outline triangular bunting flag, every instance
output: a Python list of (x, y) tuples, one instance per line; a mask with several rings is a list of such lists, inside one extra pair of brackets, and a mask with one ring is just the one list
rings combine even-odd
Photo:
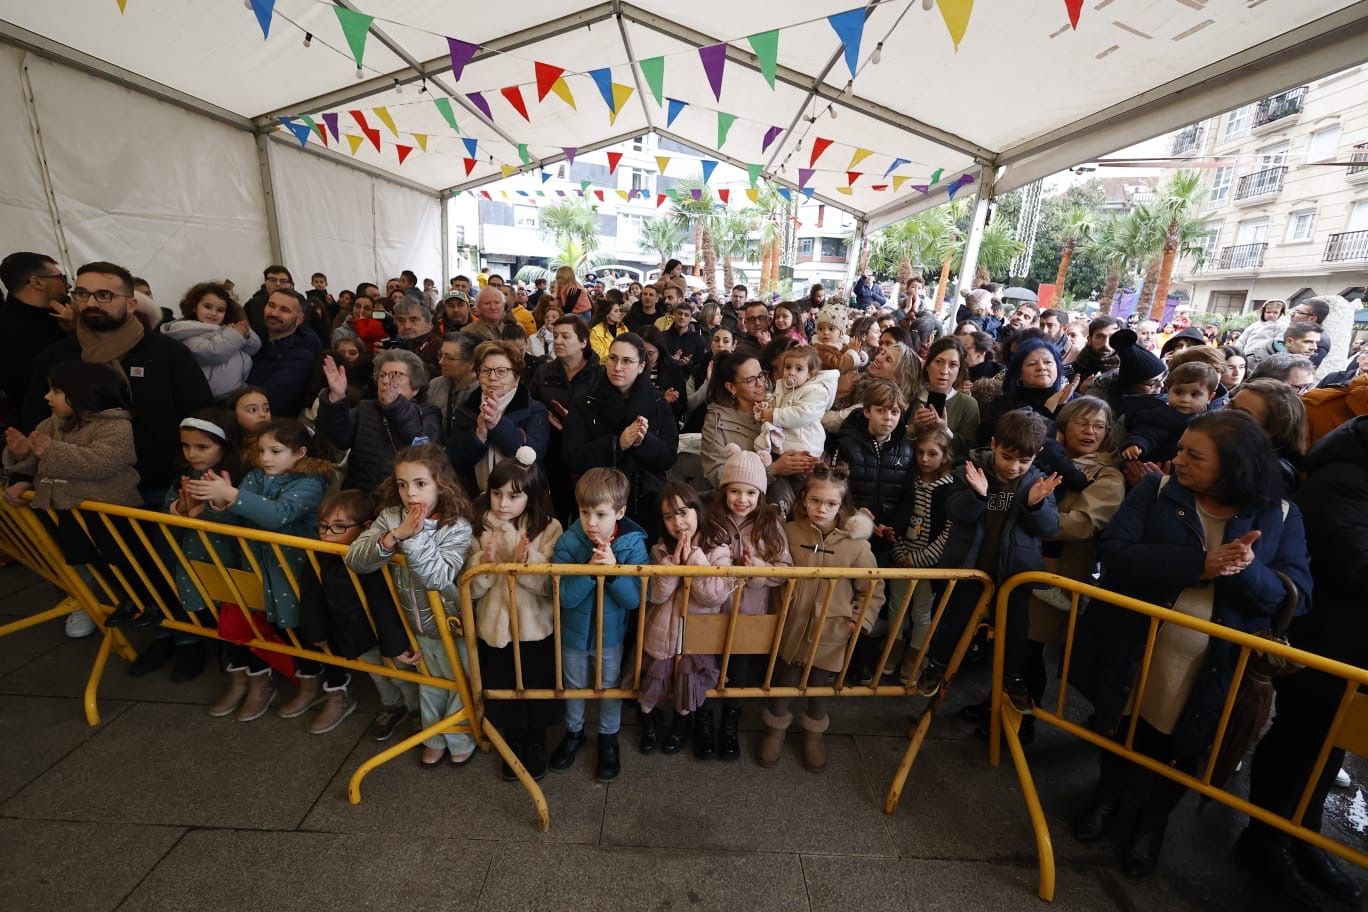
[(615, 122), (616, 116), (623, 110), (631, 96), (635, 91), (633, 87), (622, 84), (613, 83), (612, 88), (613, 100), (612, 111), (610, 118), (610, 123)]
[(621, 199), (628, 202), (631, 198), (631, 196), (627, 190), (618, 189), (617, 193)]
[(501, 198), (506, 200), (510, 199), (508, 191), (500, 191)]
[[(268, 38), (275, 0), (251, 0), (251, 6), (263, 33), (263, 39)], [(119, 5), (122, 13), (125, 5), (124, 0), (120, 0)]]
[(862, 176), (862, 172), (847, 171), (847, 186), (853, 187), (857, 180)]
[(453, 131), (460, 132), (454, 113), (452, 106), (451, 99), (444, 97), (434, 98), (434, 103), (437, 108)]
[(730, 189), (719, 189), (717, 192), (717, 196), (721, 203), (725, 204), (729, 203)]
[(326, 126), (320, 123), (314, 123), (313, 128), (318, 134), (325, 147), (329, 145), (328, 132)]
[(348, 112), (361, 129), (364, 131), (369, 129), (369, 124), (365, 117), (364, 113), (358, 110), (352, 110)]
[(425, 152), (427, 151), (427, 146), (428, 134), (422, 133), (411, 133), (411, 135), (421, 150)]
[(337, 113), (332, 112), (321, 114), (324, 121), (332, 135), (334, 140), (338, 140), (340, 138), (339, 134), (338, 123), (339, 118)]
[(923, 184), (921, 185), (912, 185), (912, 189), (919, 192), (923, 194), (928, 194), (931, 186)]
[(492, 196), (489, 191), (483, 190), (479, 191), (480, 195), (487, 199), (492, 201)]
[(889, 185), (880, 183), (882, 184), (875, 184), (870, 186), (872, 190), (881, 192), (887, 190)]
[(620, 152), (609, 152), (607, 155), (610, 175), (614, 173), (624, 154)]
[(864, 6), (827, 17), (829, 23), (840, 39), (844, 47), (845, 58), (851, 77), (856, 76), (859, 66), (859, 53), (866, 12)]
[(116, 0), (116, 1), (122, 15), (125, 12), (127, 0)]
[(488, 120), (493, 121), (492, 112), (488, 103), (481, 92), (473, 92), (467, 94), (467, 98), (477, 109), (481, 111)]
[(962, 185), (959, 179), (955, 179), (946, 184), (946, 188), (949, 199), (953, 199), (956, 193), (961, 189)]
[(538, 102), (543, 101), (564, 72), (563, 68), (540, 62), (534, 60), (534, 69), (537, 88)]
[(395, 147), (397, 154), (399, 164), (402, 165), (408, 156), (412, 152), (414, 147), (412, 146), (401, 144), (396, 144)]
[(671, 126), (681, 111), (687, 106), (687, 102), (672, 98), (667, 98), (667, 128)]
[(562, 151), (566, 158), (568, 164), (573, 165), (577, 151), (577, 147), (562, 147)]
[(727, 48), (727, 43), (720, 43), (711, 46), (698, 48), (698, 53), (716, 100), (720, 101)]
[(772, 30), (767, 32), (759, 33), (749, 36), (747, 40), (759, 61), (761, 73), (771, 89), (775, 89), (776, 72), (779, 30)]
[(746, 195), (753, 204), (758, 202), (759, 190), (753, 187), (746, 190)]
[(581, 180), (580, 185), (581, 191), (581, 195), (588, 190), (592, 182), (588, 180)]
[(781, 186), (776, 188), (776, 192), (787, 202), (792, 200), (792, 194), (789, 188)]
[(531, 164), (532, 159), (526, 143), (522, 143), (517, 146), (518, 155), (523, 164)]
[(860, 148), (856, 148), (847, 166), (848, 170), (856, 167), (859, 163), (872, 154), (871, 150)]
[(589, 71), (589, 74), (595, 83), (605, 103), (610, 111), (614, 111), (614, 106), (612, 86), (612, 73), (610, 68), (602, 68)]
[(782, 127), (772, 126), (765, 132), (762, 142), (762, 153), (766, 150), (783, 131)]
[(342, 6), (334, 6), (333, 9), (339, 21), (358, 69), (362, 66), (366, 42), (373, 17)]
[(798, 168), (798, 184), (800, 189), (804, 188), (815, 173), (814, 169), (806, 168)]
[(974, 0), (936, 0), (936, 2), (956, 49), (958, 49), (966, 31), (972, 11)]
[(600, 189), (594, 191), (594, 194), (600, 202), (604, 202), (604, 191)]
[(664, 56), (658, 56), (638, 61), (638, 65), (646, 81), (647, 85), (658, 105), (664, 105), (663, 94)]
[(665, 173), (668, 164), (671, 160), (669, 156), (656, 156), (655, 158), (658, 168), (658, 173), (662, 175)]
[(393, 136), (397, 138), (399, 134), (396, 126), (387, 108), (382, 106), (371, 109), (374, 113), (389, 130)]
[(885, 172), (883, 176), (886, 177), (894, 170), (902, 165), (910, 163), (907, 159), (896, 158)]
[(656, 203), (656, 207), (659, 208), (665, 201), (668, 198), (666, 194), (660, 193), (662, 194), (657, 194)]
[(520, 87), (515, 85), (506, 87), (500, 90), (501, 93), (510, 104), (526, 121), (531, 122), (522, 96)]
[(458, 81), (461, 79), (464, 67), (479, 49), (479, 45), (447, 37), (453, 78)]
[(551, 179), (552, 175), (550, 172), (543, 170), (540, 172), (540, 176), (543, 183), (545, 183)]
[(1083, 0), (1065, 0), (1065, 3), (1072, 28), (1076, 30), (1077, 28), (1080, 15), (1083, 4)]
[(848, 186), (839, 186), (835, 188), (837, 192), (841, 193), (846, 196), (852, 195), (852, 188)]
[(812, 151), (810, 158), (810, 166), (814, 166), (819, 158), (835, 140), (818, 137), (814, 139)]
[(368, 128), (363, 131), (366, 137), (371, 143), (378, 153), (381, 148), (381, 140), (379, 130), (375, 128)]
[(724, 145), (729, 131), (736, 119), (736, 115), (722, 112), (717, 112), (717, 130), (718, 134), (717, 147), (719, 150)]
[(478, 139), (467, 137), (462, 140), (469, 157), (473, 158), (477, 157)]
[(573, 110), (577, 110), (576, 103), (568, 84), (564, 78), (560, 78), (555, 81), (551, 87), (551, 91), (555, 94)]
[(696, 201), (701, 201), (702, 197), (702, 189), (692, 189), (690, 192), (692, 199)]
[(355, 155), (360, 145), (364, 141), (363, 137), (346, 133), (345, 137), (350, 147), (351, 155)]
[(944, 169), (938, 168), (932, 173), (929, 183), (932, 187), (939, 183), (941, 177)]
[(471, 157), (463, 158), (463, 162), (466, 176), (470, 175), (477, 164), (477, 159)]
[(747, 164), (748, 179), (750, 186), (755, 187), (762, 172), (763, 165), (758, 164)]
[(718, 161), (704, 159), (700, 161), (702, 172), (702, 180), (706, 185), (718, 164)]
[(304, 123), (297, 123), (293, 117), (277, 117), (276, 120), (280, 121), (280, 125), (294, 134), (294, 138), (298, 140), (301, 146), (307, 146), (309, 143), (309, 125)]
[(815, 192), (815, 188), (807, 187), (809, 188), (802, 188), (801, 191), (807, 200), (811, 200)]
[(514, 166), (507, 164), (501, 164), (500, 169), (502, 176), (506, 178), (515, 174), (518, 170)]
[(892, 180), (892, 185), (894, 192), (898, 191), (903, 183), (910, 179), (908, 176), (894, 176)]

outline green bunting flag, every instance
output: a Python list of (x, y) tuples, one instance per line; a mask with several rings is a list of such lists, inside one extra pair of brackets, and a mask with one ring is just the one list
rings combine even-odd
[(523, 164), (526, 165), (531, 164), (532, 158), (529, 153), (528, 144), (522, 143), (517, 146), (518, 155)]
[(362, 66), (366, 43), (373, 17), (341, 6), (334, 6), (333, 9), (338, 19), (358, 68)]
[(775, 88), (779, 30), (772, 30), (749, 36), (747, 40), (759, 60), (760, 68), (763, 76), (771, 89)]
[(717, 148), (720, 150), (725, 143), (729, 131), (736, 119), (736, 115), (718, 111), (717, 114)]
[(748, 164), (747, 169), (750, 186), (755, 187), (762, 172), (762, 164)]
[(445, 120), (453, 130), (458, 133), (460, 132), (454, 113), (450, 99), (445, 97), (433, 98), (435, 105)]
[(663, 86), (663, 81), (665, 60), (663, 56), (657, 56), (639, 61), (639, 66), (649, 88), (658, 105), (664, 105)]

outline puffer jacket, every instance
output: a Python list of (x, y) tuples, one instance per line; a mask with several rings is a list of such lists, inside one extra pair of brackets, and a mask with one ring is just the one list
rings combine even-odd
[[(593, 576), (565, 576), (560, 579), (561, 595), (562, 647), (585, 651), (596, 648), (598, 639), (595, 629), (597, 578)], [(604, 577), (604, 595), (602, 641), (605, 648), (619, 647), (624, 640), (627, 614), (640, 608), (641, 581), (631, 576)], [(632, 520), (625, 518), (618, 522), (611, 548), (618, 564), (641, 565), (649, 561), (645, 531)], [(593, 545), (577, 519), (556, 543), (552, 560), (556, 563), (587, 564), (593, 555)]]
[[(854, 633), (850, 622), (857, 618), (867, 595), (870, 601), (859, 626), (866, 633), (871, 631), (885, 600), (885, 588), (882, 579), (802, 579), (796, 583), (781, 637), (779, 657), (788, 664), (803, 665), (814, 643), (818, 645), (813, 661), (815, 668), (836, 672), (843, 667), (847, 648)], [(843, 526), (824, 534), (808, 519), (795, 519), (784, 526), (796, 566), (876, 568), (869, 541), (874, 525), (865, 514), (856, 511)], [(830, 597), (827, 619), (821, 623), (821, 611)]]
[(442, 417), (438, 409), (421, 398), (409, 399), (400, 396), (387, 406), (382, 406), (378, 399), (363, 400), (355, 409), (349, 408), (347, 400), (332, 404), (326, 391), (319, 396), (318, 427), (333, 445), (344, 450), (350, 450), (342, 487), (374, 492), (392, 474), (396, 452), (412, 444), (414, 439), (425, 436), (431, 443), (442, 444)]
[[(760, 557), (753, 535), (753, 523), (749, 519), (739, 527), (728, 517), (723, 528), (731, 535), (730, 549), (732, 566), (793, 566), (793, 561), (789, 546), (786, 541), (781, 552), (768, 562)], [(770, 612), (770, 590), (783, 585), (785, 579), (769, 577), (753, 577), (745, 580), (743, 593), (739, 610), (740, 614), (765, 614)]]
[[(477, 633), (482, 641), (494, 648), (506, 647), (512, 640), (507, 579), (501, 575), (485, 574), (472, 577), (470, 587)], [(551, 579), (543, 575), (520, 573), (516, 577), (514, 596), (518, 612), (519, 637), (522, 642), (540, 641), (554, 634)], [(491, 514), (485, 515), (483, 532), (472, 541), (466, 566), (472, 570), (486, 563), (485, 550), (494, 545), (494, 563), (514, 563), (517, 544), (524, 530)], [(559, 520), (551, 519), (547, 525), (530, 543), (525, 564), (549, 563), (563, 530)]]
[(769, 422), (784, 431), (783, 452), (799, 451), (818, 456), (824, 452), (826, 444), (826, 431), (822, 423), (823, 416), (832, 406), (836, 397), (836, 387), (841, 373), (836, 370), (822, 370), (800, 387), (790, 388), (780, 379), (773, 394), (773, 415)]
[(196, 320), (182, 319), (163, 324), (160, 328), (166, 335), (182, 343), (193, 355), (209, 383), (212, 394), (217, 399), (224, 398), (244, 384), (253, 364), (252, 357), (261, 350), (261, 338), (251, 329), (245, 337), (231, 326), (213, 325)]
[(2, 456), (6, 474), (33, 476), (34, 494), (32, 505), (35, 509), (69, 509), (86, 500), (129, 506), (142, 506), (138, 489), (139, 477), (134, 467), (136, 458), (131, 417), (127, 410), (115, 408), (93, 413), (84, 419), (48, 417), (39, 423), (34, 432), (51, 436), (51, 442), (41, 458), (31, 452), (23, 457), (17, 457), (7, 448)]
[(486, 441), (480, 441), (476, 433), (483, 393), (477, 386), (452, 410), (446, 445), (449, 458), (467, 491), (473, 496), (484, 489), (487, 477), (478, 467), (485, 461), (492, 446), (502, 458), (512, 457), (521, 446), (528, 446), (535, 450), (538, 462), (545, 459), (549, 449), (550, 428), (546, 406), (531, 396), (527, 386), (520, 384), (497, 424), (488, 430)]
[(870, 509), (877, 524), (891, 524), (896, 508), (907, 492), (916, 472), (915, 449), (913, 441), (902, 428), (895, 429), (888, 440), (881, 443), (875, 442), (868, 430), (868, 423), (862, 410), (857, 410), (846, 419), (836, 440), (836, 453), (848, 466), (850, 495), (855, 507)]
[[(1044, 569), (1041, 540), (1056, 535), (1060, 526), (1054, 495), (1047, 495), (1042, 502), (1034, 507), (1027, 507), (1028, 492), (1034, 483), (1045, 476), (1034, 464), (1016, 483), (1008, 513), (1002, 525), (997, 554), (997, 565), (986, 570), (998, 583), (1017, 573)], [(982, 497), (968, 485), (962, 464), (954, 470), (954, 486), (947, 500), (947, 511), (950, 521), (958, 527), (973, 530), (973, 538), (964, 557), (964, 567), (976, 567), (984, 542), (984, 515), (987, 509), (987, 498)], [(992, 479), (993, 454), (989, 448), (971, 452), (970, 459)]]
[[(412, 628), (423, 636), (436, 638), (441, 635), (426, 594), (429, 590), (439, 594), (448, 617), (460, 621), (460, 595), (457, 580), (464, 566), (473, 535), (470, 523), (462, 518), (443, 526), (436, 519), (427, 518), (421, 531), (412, 537), (398, 542), (398, 552), (404, 556), (405, 563), (391, 568), (395, 584)], [(351, 546), (346, 557), (347, 566), (359, 574), (375, 572), (395, 554), (381, 547), (381, 538), (401, 525), (404, 518), (404, 508), (396, 506), (384, 508), (371, 525)]]
[[(643, 647), (646, 654), (657, 659), (667, 659), (679, 653), (682, 603), (684, 596), (684, 581), (681, 577), (658, 576), (652, 578), (648, 597), (649, 607), (643, 635)], [(690, 585), (687, 611), (691, 614), (712, 614), (720, 612), (735, 591), (737, 580), (721, 577), (693, 577)], [(694, 547), (687, 558), (687, 566), (727, 567), (732, 565), (730, 547), (722, 543), (705, 552), (701, 547)], [(651, 552), (652, 564), (676, 566), (673, 550), (662, 542), (653, 546)]]

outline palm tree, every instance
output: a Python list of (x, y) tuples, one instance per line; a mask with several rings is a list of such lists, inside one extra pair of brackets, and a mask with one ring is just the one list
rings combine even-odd
[(1153, 293), (1153, 301), (1150, 313), (1151, 319), (1161, 319), (1176, 262), (1182, 245), (1182, 228), (1192, 221), (1192, 214), (1198, 207), (1205, 194), (1203, 184), (1198, 172), (1185, 170), (1176, 172), (1164, 187), (1157, 208), (1158, 214), (1167, 218), (1167, 227)]
[(728, 210), (719, 216), (714, 242), (716, 253), (722, 260), (725, 288), (729, 291), (736, 284), (732, 258), (744, 255), (749, 247), (752, 221), (744, 216)]
[(771, 185), (765, 184), (760, 186), (755, 205), (744, 210), (742, 214), (758, 227), (757, 245), (760, 255), (760, 265), (759, 292), (763, 297), (778, 289), (779, 264), (784, 233), (782, 220), (787, 217), (787, 205)]
[[(980, 243), (974, 280), (976, 286), (990, 281), (993, 274), (1005, 274), (1010, 268), (1012, 261), (1024, 250), (1024, 244), (1014, 237), (1014, 230), (1001, 221), (995, 220), (984, 227)], [(961, 262), (963, 255), (963, 244), (959, 256)]]
[[(695, 263), (695, 274), (698, 268), (698, 258), (702, 261), (703, 277), (709, 293), (716, 296), (716, 276), (717, 258), (714, 238), (720, 218), (708, 187), (697, 181), (683, 181), (680, 186), (680, 191), (675, 204), (676, 218), (683, 227), (691, 228), (695, 235), (696, 250), (700, 252)], [(698, 199), (693, 199), (692, 190), (702, 191)]]
[(682, 250), (687, 239), (686, 233), (678, 221), (671, 217), (659, 216), (645, 222), (642, 226), (640, 237), (640, 246), (658, 255), (662, 271), (666, 262)]
[(1087, 245), (1097, 228), (1096, 213), (1092, 210), (1079, 207), (1070, 209), (1064, 216), (1066, 239), (1055, 280), (1056, 294), (1062, 298), (1071, 261), (1076, 248), (1079, 244)]
[(599, 246), (597, 208), (584, 200), (568, 200), (568, 201), (541, 209), (541, 231), (544, 237), (551, 239), (564, 251), (569, 241), (577, 242), (580, 254), (585, 258), (597, 250)]
[(1163, 242), (1162, 227), (1156, 228), (1159, 223), (1152, 208), (1146, 205), (1139, 205), (1130, 212), (1114, 218), (1104, 225), (1090, 246), (1090, 250), (1101, 259), (1109, 271), (1099, 306), (1102, 313), (1110, 314), (1123, 276), (1133, 268), (1150, 262), (1162, 247)]
[(1107, 270), (1106, 278), (1099, 305), (1099, 313), (1109, 315), (1112, 310), (1115, 296), (1126, 261), (1126, 255), (1118, 238), (1125, 216), (1112, 218), (1101, 224), (1083, 247)]

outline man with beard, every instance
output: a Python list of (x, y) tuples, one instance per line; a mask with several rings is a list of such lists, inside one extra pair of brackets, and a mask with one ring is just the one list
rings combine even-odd
[(303, 408), (309, 382), (322, 349), (316, 336), (304, 325), (307, 305), (303, 296), (290, 289), (280, 289), (268, 296), (263, 319), (266, 331), (261, 350), (254, 358), (253, 366), (247, 378), (247, 384), (260, 387), (266, 392), (273, 415), (280, 417), (296, 417)]
[(267, 267), (263, 272), (263, 284), (243, 306), (251, 328), (262, 338), (266, 335), (264, 312), (267, 300), (272, 293), (281, 289), (294, 289), (293, 281), (291, 272), (283, 265), (274, 264)]

